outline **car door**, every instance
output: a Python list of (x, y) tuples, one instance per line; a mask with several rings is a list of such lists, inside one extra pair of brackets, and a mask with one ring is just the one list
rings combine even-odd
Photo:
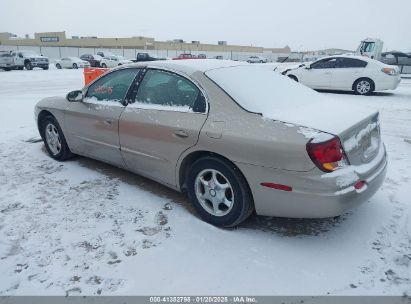
[(68, 132), (68, 138), (70, 146), (79, 153), (119, 166), (125, 166), (120, 151), (118, 131), (119, 122), (119, 118), (125, 107), (125, 99), (129, 89), (139, 72), (139, 69), (122, 69), (107, 74), (90, 85), (86, 91), (82, 102), (71, 102), (65, 113), (65, 125)]
[(331, 83), (332, 79), (332, 72), (335, 67), (336, 58), (326, 58), (313, 63), (307, 68), (302, 69), (301, 77), (300, 81), (304, 84), (312, 88), (319, 89), (326, 89), (330, 88)]
[(69, 58), (62, 58), (61, 61), (61, 65), (63, 68), (67, 68), (71, 67)]
[(197, 143), (200, 131), (207, 117), (207, 102), (199, 87), (190, 80), (173, 72), (156, 69), (148, 69), (140, 83), (138, 90), (133, 98), (133, 103), (129, 104), (121, 115), (119, 128), (121, 151), (127, 167), (132, 171), (170, 185), (176, 185), (176, 163), (183, 152)]
[(367, 66), (367, 62), (359, 59), (351, 58), (346, 58), (342, 57), (337, 59), (336, 65), (332, 72), (332, 81), (330, 85), (332, 89), (347, 90), (352, 90), (353, 85), (355, 81), (364, 75), (364, 70)]

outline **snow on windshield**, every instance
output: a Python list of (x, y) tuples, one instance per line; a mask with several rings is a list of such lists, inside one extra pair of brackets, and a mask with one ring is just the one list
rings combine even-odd
[(329, 96), (325, 96), (286, 77), (269, 69), (258, 66), (249, 65), (213, 69), (205, 72), (206, 75), (220, 86), (225, 91), (242, 107), (248, 111), (261, 114), (265, 118), (286, 122), (332, 133), (338, 134), (371, 114), (369, 109), (355, 108), (348, 108), (342, 103)]
[(267, 117), (272, 118), (270, 114), (274, 114), (278, 112), (292, 108), (304, 106), (308, 103), (316, 103), (322, 100), (323, 97), (318, 93), (287, 78), (269, 69), (250, 65), (246, 66), (239, 66), (210, 70), (205, 73), (223, 89), (238, 103), (244, 108), (249, 111), (257, 113), (262, 113)]

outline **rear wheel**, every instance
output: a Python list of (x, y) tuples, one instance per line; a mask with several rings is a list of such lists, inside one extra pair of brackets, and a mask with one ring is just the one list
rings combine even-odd
[(68, 146), (63, 133), (57, 121), (53, 116), (50, 115), (43, 118), (41, 122), (41, 135), (43, 139), (46, 149), (50, 156), (56, 160), (63, 161), (72, 157), (73, 155), (70, 150)]
[(61, 65), (58, 63), (56, 65), (57, 70), (58, 69), (62, 69)]
[(18, 69), (19, 70), (23, 70), (25, 68), (23, 66), (19, 66)]
[(373, 92), (375, 88), (374, 82), (370, 79), (366, 78), (361, 78), (363, 79), (359, 79), (354, 83), (353, 88), (354, 92), (358, 95), (367, 95)]
[(206, 157), (200, 159), (193, 163), (187, 177), (187, 184), (188, 196), (194, 207), (203, 220), (219, 227), (232, 227), (237, 225), (246, 219), (251, 214), (254, 209), (253, 199), (248, 185), (245, 179), (236, 167), (229, 162), (215, 157)]
[(104, 63), (102, 63), (101, 67), (102, 65), (102, 68), (107, 68), (107, 65)]
[(48, 70), (49, 68), (49, 66), (45, 66), (44, 65), (43, 70)]
[(32, 70), (33, 68), (33, 67), (30, 61), (26, 61), (25, 64), (26, 71), (27, 70)]

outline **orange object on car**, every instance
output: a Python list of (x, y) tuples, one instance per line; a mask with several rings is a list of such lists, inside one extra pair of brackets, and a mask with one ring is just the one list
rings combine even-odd
[(108, 68), (84, 68), (84, 77), (85, 85), (87, 85), (97, 78), (101, 75), (105, 73), (110, 69)]

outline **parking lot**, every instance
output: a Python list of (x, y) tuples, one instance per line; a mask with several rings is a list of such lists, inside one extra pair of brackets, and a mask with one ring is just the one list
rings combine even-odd
[(62, 95), (83, 86), (83, 70), (59, 70), (53, 68), (46, 70), (0, 72), (0, 261), (0, 295), (46, 295), (178, 294), (245, 294), (264, 295), (268, 294), (321, 295), (396, 295), (411, 294), (411, 200), (409, 194), (411, 179), (411, 79), (404, 79), (397, 90), (365, 96), (342, 93), (322, 92), (329, 97), (344, 101), (347, 107), (357, 104), (380, 111), (382, 135), (389, 155), (389, 168), (383, 187), (368, 202), (338, 218), (319, 220), (303, 220), (259, 217), (255, 215), (235, 229), (220, 229), (203, 222), (197, 217), (185, 196), (146, 179), (96, 161), (81, 157), (62, 163), (54, 161), (47, 154), (36, 127), (33, 112), (35, 103), (43, 97)]

